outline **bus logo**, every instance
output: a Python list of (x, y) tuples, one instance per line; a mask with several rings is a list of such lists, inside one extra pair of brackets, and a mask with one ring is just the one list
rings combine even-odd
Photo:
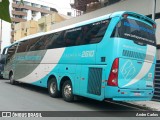
[(129, 60), (126, 62), (125, 63), (122, 67), (121, 72), (125, 80), (130, 79), (135, 75), (136, 71), (135, 67), (131, 61)]

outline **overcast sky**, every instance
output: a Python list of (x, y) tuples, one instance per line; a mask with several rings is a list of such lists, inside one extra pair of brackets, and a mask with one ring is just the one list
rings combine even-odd
[(70, 9), (71, 11), (70, 2), (70, 1), (74, 1), (72, 0), (38, 0), (40, 1), (47, 2), (56, 6), (56, 7), (60, 13), (67, 12), (65, 11), (71, 12)]

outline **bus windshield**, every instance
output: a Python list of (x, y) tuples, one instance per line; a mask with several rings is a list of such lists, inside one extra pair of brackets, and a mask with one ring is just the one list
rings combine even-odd
[(151, 45), (156, 46), (156, 44), (155, 31), (153, 27), (143, 22), (141, 22), (137, 20), (127, 18), (127, 19), (125, 18), (121, 20), (116, 26), (112, 35), (112, 37), (117, 37), (124, 38), (129, 40), (133, 40), (136, 43), (141, 45), (145, 45), (147, 44)]

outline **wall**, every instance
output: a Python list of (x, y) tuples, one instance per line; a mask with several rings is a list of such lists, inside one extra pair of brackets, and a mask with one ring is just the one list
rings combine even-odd
[(38, 28), (39, 26), (38, 32), (44, 32), (48, 31), (53, 30), (52, 28), (52, 24), (53, 26), (54, 24), (65, 20), (68, 19), (64, 17), (66, 16), (62, 16), (58, 14), (55, 12), (51, 15), (49, 15), (45, 16), (38, 20)]
[(158, 49), (157, 52), (157, 60), (160, 60), (160, 49)]
[(20, 40), (22, 38), (30, 35), (33, 34), (37, 33), (38, 29), (38, 22), (33, 20), (29, 20), (31, 21), (22, 22), (15, 25), (14, 36), (14, 41)]

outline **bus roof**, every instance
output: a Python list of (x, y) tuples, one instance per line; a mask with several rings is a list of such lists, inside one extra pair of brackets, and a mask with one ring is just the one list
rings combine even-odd
[(111, 17), (120, 16), (124, 16), (122, 15), (126, 14), (130, 16), (136, 17), (136, 18), (144, 20), (148, 22), (153, 25), (154, 24), (156, 24), (155, 21), (154, 21), (148, 17), (144, 15), (137, 13), (129, 11), (119, 11), (121, 12), (116, 12), (112, 13), (110, 17), (113, 18)]
[(54, 25), (52, 26), (56, 26), (58, 25), (60, 26), (60, 24), (66, 23), (67, 26), (65, 26), (58, 27), (55, 29), (47, 32), (43, 32), (32, 35), (25, 37), (14, 43), (12, 44), (15, 44), (21, 41), (23, 41), (27, 40), (31, 38), (38, 37), (44, 35), (50, 34), (56, 32), (58, 32), (62, 30), (69, 29), (73, 27), (77, 27), (87, 24), (98, 21), (102, 20), (107, 19), (118, 16), (123, 16), (121, 15), (127, 14), (135, 17), (142, 18), (146, 20), (150, 23), (152, 24), (156, 24), (153, 20), (143, 15), (135, 13), (136, 12), (124, 11), (117, 11), (119, 12), (114, 12), (110, 14), (104, 15), (97, 17), (93, 18), (78, 22), (71, 24), (69, 24), (68, 26), (67, 21), (71, 20), (70, 21), (74, 19), (80, 18), (81, 16), (80, 17), (72, 18), (68, 20), (62, 21), (64, 22), (57, 23)]

